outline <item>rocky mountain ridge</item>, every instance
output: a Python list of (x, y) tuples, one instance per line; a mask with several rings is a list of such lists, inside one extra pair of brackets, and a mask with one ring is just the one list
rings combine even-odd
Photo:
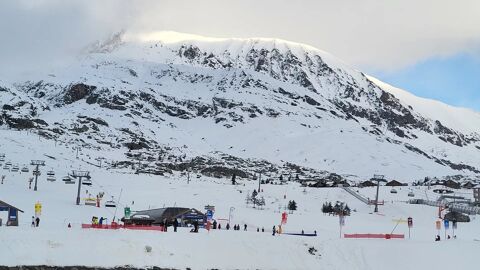
[[(208, 159), (214, 156), (216, 161), (201, 165), (200, 171), (217, 162), (226, 168), (233, 168), (241, 165), (225, 161), (224, 157), (234, 157), (238, 160), (263, 160), (270, 165), (254, 169), (265, 170), (269, 167), (285, 168), (285, 164), (296, 164), (313, 174), (300, 173), (306, 177), (325, 175), (327, 171), (364, 177), (374, 173), (383, 173), (391, 177), (410, 179), (443, 174), (480, 174), (480, 115), (472, 111), (468, 117), (475, 120), (467, 129), (444, 123), (443, 119), (424, 115), (376, 81), (325, 53), (304, 45), (275, 40), (243, 39), (205, 41), (184, 39), (173, 43), (163, 40), (143, 42), (121, 41), (116, 37), (116, 43), (108, 42), (108, 49), (103, 50), (100, 45), (67, 68), (18, 82), (12, 82), (0, 77), (1, 111), (0, 126), (12, 130), (28, 129), (46, 138), (111, 154), (111, 165), (126, 164), (140, 155), (144, 161), (143, 167), (155, 170), (163, 160), (159, 153), (179, 163), (201, 157)], [(432, 114), (444, 108), (432, 103)], [(251, 163), (243, 162), (245, 171), (251, 171)]]

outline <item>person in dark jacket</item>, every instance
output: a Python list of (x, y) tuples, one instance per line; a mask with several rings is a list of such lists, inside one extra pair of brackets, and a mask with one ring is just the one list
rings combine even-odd
[(274, 224), (272, 231), (272, 235), (275, 236), (276, 230), (276, 228)]
[(178, 222), (179, 221), (175, 218), (173, 221), (174, 232), (177, 232)]
[(39, 217), (36, 217), (35, 222), (36, 227), (39, 227), (40, 219)]
[(231, 229), (230, 228), (229, 222), (228, 224), (227, 222), (226, 229), (227, 230)]
[(244, 224), (244, 231), (247, 231), (247, 224)]

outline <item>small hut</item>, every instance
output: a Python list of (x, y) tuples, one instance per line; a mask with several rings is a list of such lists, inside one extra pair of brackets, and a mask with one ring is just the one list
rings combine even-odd
[(389, 182), (386, 185), (386, 186), (395, 187), (405, 186), (406, 184), (400, 182), (396, 180), (393, 180)]
[(19, 222), (18, 212), (20, 212), (24, 213), (24, 212), (16, 207), (9, 204), (5, 202), (0, 200), (0, 211), (7, 211), (8, 213), (8, 218), (6, 224), (6, 226), (18, 226)]
[(362, 187), (373, 187), (377, 185), (372, 181), (368, 180), (367, 181), (361, 182), (359, 186)]
[(449, 188), (456, 189), (460, 189), (461, 187), (460, 183), (457, 182), (453, 180), (448, 180), (444, 182), (444, 186), (448, 187)]

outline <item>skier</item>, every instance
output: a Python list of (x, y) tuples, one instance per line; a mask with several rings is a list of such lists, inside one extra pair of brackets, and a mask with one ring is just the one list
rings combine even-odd
[(35, 226), (38, 227), (39, 227), (40, 218), (38, 216), (35, 220)]
[(276, 228), (274, 224), (272, 231), (272, 235), (275, 236), (276, 232)]
[(247, 231), (247, 224), (244, 224), (244, 231)]
[(221, 224), (218, 224), (218, 229), (221, 230)]
[(72, 227), (70, 223), (69, 222), (67, 227), (70, 228)]
[(179, 221), (175, 218), (173, 221), (174, 232), (177, 232), (178, 222)]
[(260, 232), (260, 230), (257, 226), (257, 232)]
[(231, 229), (230, 228), (229, 222), (228, 224), (227, 222), (226, 229), (227, 230)]
[(261, 232), (265, 232), (265, 231), (263, 226), (261, 230), (263, 231)]

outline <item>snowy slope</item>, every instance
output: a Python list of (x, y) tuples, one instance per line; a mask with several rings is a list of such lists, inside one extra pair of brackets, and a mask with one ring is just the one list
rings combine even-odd
[[(270, 171), (273, 178), (289, 162), (305, 167), (301, 171), (283, 170), (286, 174), (297, 173), (304, 177), (318, 177), (326, 171), (363, 178), (379, 173), (406, 181), (410, 181), (429, 176), (456, 174), (474, 175), (480, 173), (479, 161), (480, 145), (480, 118), (478, 113), (419, 98), (367, 76), (324, 52), (306, 45), (271, 39), (214, 39), (168, 32), (141, 38), (141, 40), (115, 35), (112, 39), (94, 44), (74, 63), (67, 67), (38, 74), (22, 79), (0, 78), (2, 114), (0, 124), (6, 130), (5, 137), (14, 137), (18, 129), (28, 129), (47, 139), (92, 150), (102, 150), (101, 155), (92, 151), (93, 158), (101, 156), (107, 159), (107, 164), (125, 165), (129, 167), (140, 157), (145, 170), (159, 169), (159, 163), (177, 163), (197, 157), (212, 158), (229, 169), (242, 165), (241, 170), (249, 174), (256, 170)], [(251, 170), (253, 160), (265, 160), (269, 165), (258, 164)], [(225, 156), (234, 156), (237, 161), (220, 160)], [(209, 166), (201, 163), (199, 170)]]

